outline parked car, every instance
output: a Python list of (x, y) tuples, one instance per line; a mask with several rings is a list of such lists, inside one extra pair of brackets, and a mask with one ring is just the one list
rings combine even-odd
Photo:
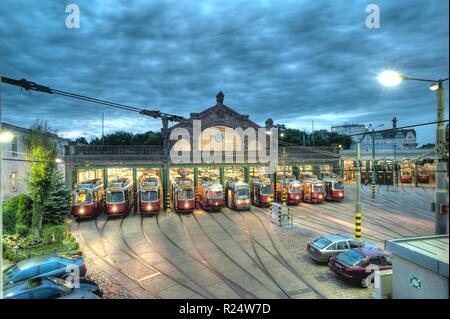
[(84, 290), (82, 291), (77, 291), (72, 293), (68, 295), (63, 296), (56, 299), (100, 299), (102, 298), (88, 290)]
[(311, 258), (318, 262), (328, 262), (330, 258), (339, 254), (347, 251), (354, 248), (370, 248), (368, 247), (376, 248), (375, 245), (367, 242), (355, 240), (346, 235), (338, 234), (333, 234), (331, 235), (323, 236), (311, 242), (307, 243), (307, 251)]
[(3, 292), (3, 298), (8, 299), (51, 299), (63, 297), (68, 297), (73, 294), (77, 295), (81, 292), (88, 291), (100, 297), (102, 296), (102, 290), (95, 282), (84, 279), (80, 279), (79, 288), (75, 288), (74, 285), (68, 283), (62, 279), (54, 277), (50, 277), (46, 278), (38, 278), (20, 281), (5, 288)]
[(47, 255), (43, 256), (39, 256), (30, 258), (22, 261), (8, 268), (3, 271), (3, 282), (5, 287), (20, 281), (36, 278), (51, 277), (65, 278), (69, 274), (70, 267), (78, 267), (79, 271), (79, 275), (81, 278), (85, 276), (87, 272), (85, 260), (80, 256), (72, 258), (55, 255)]
[[(369, 248), (364, 248), (360, 249), (352, 249), (348, 251), (331, 258), (328, 265), (330, 269), (341, 277), (353, 283), (359, 284), (363, 287), (367, 287), (369, 281), (367, 277), (376, 270), (383, 270), (392, 269), (392, 257), (391, 253), (381, 249)], [(371, 282), (373, 282), (373, 278), (371, 278)]]

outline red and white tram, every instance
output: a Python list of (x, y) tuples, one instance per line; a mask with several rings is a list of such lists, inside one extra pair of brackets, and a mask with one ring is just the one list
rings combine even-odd
[(195, 195), (193, 182), (190, 178), (176, 177), (171, 180), (171, 196), (173, 207), (176, 212), (190, 212), (194, 211), (195, 207)]
[(127, 178), (123, 178), (114, 180), (109, 183), (106, 193), (106, 209), (105, 211), (108, 216), (122, 216), (128, 214), (131, 210), (134, 202), (133, 193), (133, 183)]
[(100, 179), (94, 179), (78, 184), (72, 194), (72, 211), (74, 215), (77, 219), (82, 219), (86, 218), (95, 217), (99, 215), (103, 211), (104, 207), (104, 185)]
[(250, 188), (248, 184), (240, 181), (229, 180), (227, 183), (226, 196), (226, 204), (229, 208), (237, 210), (249, 210), (251, 205), (250, 194)]
[(316, 180), (309, 180), (307, 179), (302, 181), (303, 187), (303, 201), (313, 203), (320, 203), (324, 201), (325, 197), (325, 193), (324, 186), (323, 182)]
[(205, 181), (205, 182), (198, 186), (198, 191), (199, 199), (198, 197), (199, 204), (204, 210), (209, 211), (219, 211), (224, 207), (223, 188), (222, 184), (218, 182), (209, 182)]
[(344, 190), (344, 186), (342, 182), (334, 178), (323, 178), (323, 182), (325, 191), (325, 199), (329, 201), (339, 201), (343, 200), (345, 195)]
[(271, 196), (272, 195), (273, 195), (272, 183), (271, 183), (270, 179), (264, 179), (263, 181), (259, 180), (254, 180), (251, 185), (251, 194), (252, 204), (258, 206), (262, 207), (266, 207), (270, 206)]
[(281, 176), (277, 184), (277, 199), (280, 203), (282, 200), (283, 192), (283, 188), (285, 188), (286, 194), (287, 205), (298, 205), (303, 197), (303, 190), (302, 185), (299, 181), (294, 178), (290, 177)]
[(139, 186), (140, 184), (139, 195), (139, 210), (141, 215), (148, 214), (157, 214), (160, 210), (160, 185), (158, 176), (143, 176), (140, 181)]

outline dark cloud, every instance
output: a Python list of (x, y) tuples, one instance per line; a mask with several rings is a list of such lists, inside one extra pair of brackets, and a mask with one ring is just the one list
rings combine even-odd
[[(432, 78), (448, 76), (448, 1), (376, 1), (381, 9), (381, 29), (367, 29), (365, 25), (367, 1), (188, 1), (97, 1), (74, 1), (81, 9), (81, 28), (70, 30), (65, 27), (65, 7), (69, 2), (56, 1), (35, 2), (6, 0), (0, 24), (1, 52), (1, 74), (15, 78), (26, 78), (55, 88), (139, 107), (157, 109), (186, 116), (191, 112), (197, 112), (214, 104), (215, 94), (220, 90), (225, 91), (225, 103), (261, 124), (269, 117), (293, 127), (309, 128), (313, 119), (318, 129), (345, 122), (388, 123), (396, 115), (403, 125), (433, 120), (435, 116), (435, 96), (421, 83), (405, 83), (394, 89), (381, 88), (376, 79), (377, 72), (392, 67), (407, 75)], [(137, 132), (161, 127), (157, 120), (76, 100), (37, 93), (30, 94), (2, 84), (2, 120), (18, 125), (29, 126), (35, 118), (45, 119), (66, 136), (82, 135), (93, 136), (100, 134), (101, 112), (105, 112), (107, 130), (126, 129)], [(434, 127), (419, 129), (419, 143), (433, 142)]]

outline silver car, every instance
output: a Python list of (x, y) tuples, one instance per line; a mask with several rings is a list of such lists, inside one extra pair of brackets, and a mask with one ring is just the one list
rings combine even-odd
[(318, 262), (327, 262), (330, 258), (339, 254), (347, 251), (354, 248), (376, 248), (377, 246), (373, 244), (366, 242), (362, 241), (358, 241), (346, 235), (338, 234), (329, 235), (323, 236), (307, 244), (307, 251), (311, 258)]

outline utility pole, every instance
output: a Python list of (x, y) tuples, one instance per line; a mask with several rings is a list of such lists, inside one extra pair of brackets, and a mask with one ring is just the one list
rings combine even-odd
[(361, 240), (361, 216), (362, 218), (361, 209), (361, 181), (360, 164), (361, 166), (360, 157), (360, 142), (358, 142), (357, 145), (356, 171), (356, 202), (355, 223), (355, 239), (357, 240)]
[(105, 144), (104, 137), (104, 112), (102, 112), (102, 142), (103, 146)]
[(375, 130), (372, 126), (372, 171), (371, 190), (371, 198), (374, 199), (375, 199), (375, 181), (376, 177), (375, 152)]
[(438, 120), (436, 135), (436, 149), (437, 161), (435, 170), (436, 174), (435, 203), (435, 235), (447, 234), (447, 224), (448, 204), (448, 192), (447, 173), (448, 165), (445, 152), (445, 129), (444, 122), (445, 118), (444, 116), (445, 112), (444, 101), (445, 94), (443, 86), (443, 81), (439, 79), (438, 83), (437, 96), (437, 122)]
[(397, 126), (397, 118), (395, 117), (394, 116), (392, 120), (392, 124), (394, 131), (394, 156), (393, 175), (393, 185), (396, 186), (398, 185), (398, 180), (396, 168), (397, 168), (396, 157), (396, 130), (395, 130)]
[(286, 182), (286, 149), (284, 146), (282, 150), (283, 162), (283, 173), (284, 177), (283, 184), (282, 199), (282, 203), (285, 207), (287, 205), (287, 201), (286, 186), (287, 186)]
[(312, 120), (312, 146), (315, 146), (314, 133), (314, 120)]

